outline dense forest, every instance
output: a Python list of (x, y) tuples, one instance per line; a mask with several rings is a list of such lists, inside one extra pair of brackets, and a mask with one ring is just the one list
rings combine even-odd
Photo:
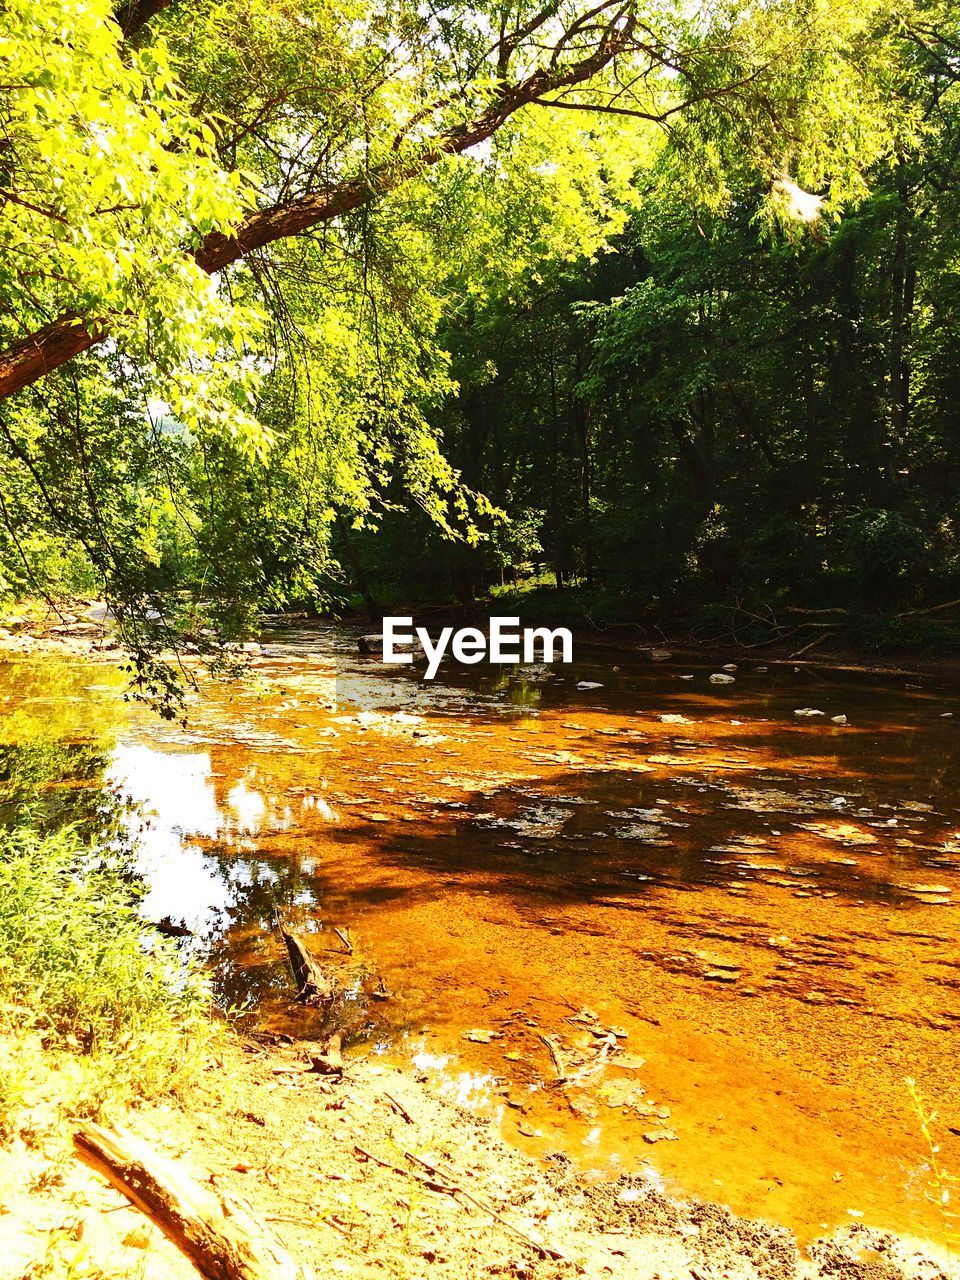
[(751, 7), (723, 0), (692, 9), (625, 3), (419, 7), (365, 3), (129, 5), (6, 2), (0, 128), (0, 404), (2, 589), (9, 595), (102, 594), (112, 605), (143, 680), (158, 690), (170, 679), (156, 653), (185, 638), (211, 645), (247, 634), (260, 611), (469, 601), (498, 588), (574, 591), (581, 612), (594, 618), (700, 619), (701, 633), (737, 629), (775, 639), (789, 610), (845, 610), (857, 616), (863, 642), (943, 642), (958, 584), (956, 383), (959, 230), (956, 163), (960, 62), (956, 13), (938, 0), (782, 0)]
[(409, 592), (411, 578), (427, 596), (463, 598), (540, 568), (558, 588), (580, 585), (579, 606), (610, 622), (623, 617), (696, 618), (709, 634), (737, 612), (742, 633), (773, 639), (791, 607), (859, 612), (859, 637), (872, 644), (951, 642), (937, 607), (958, 595), (958, 351), (957, 47), (941, 28), (903, 29), (901, 93), (910, 95), (918, 123), (863, 175), (869, 190), (828, 211), (823, 197), (782, 181), (771, 196), (751, 172), (737, 174), (724, 190), (721, 208), (705, 208), (648, 173), (625, 228), (589, 260), (539, 265), (519, 296), (461, 303), (443, 326), (457, 388), (432, 418), (464, 479), (509, 515), (488, 541), (471, 550), (442, 540), (421, 520), (421, 555), (406, 563), (410, 520), (392, 517), (386, 539), (367, 541), (368, 575), (391, 601)]

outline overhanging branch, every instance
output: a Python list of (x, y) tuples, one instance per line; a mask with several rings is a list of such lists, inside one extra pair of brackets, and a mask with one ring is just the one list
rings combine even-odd
[[(199, 266), (208, 273), (216, 272), (270, 243), (296, 235), (362, 207), (422, 173), (447, 156), (460, 154), (492, 136), (515, 112), (548, 94), (580, 84), (594, 77), (630, 44), (635, 24), (625, 5), (612, 17), (591, 55), (566, 65), (539, 69), (518, 83), (504, 86), (493, 102), (475, 118), (439, 133), (417, 157), (407, 160), (398, 158), (364, 175), (286, 203), (251, 213), (231, 235), (212, 233), (192, 255)], [(104, 339), (107, 329), (100, 321), (82, 321), (75, 315), (67, 313), (0, 353), (0, 400), (32, 384)], [(155, 12), (163, 5), (150, 0)]]

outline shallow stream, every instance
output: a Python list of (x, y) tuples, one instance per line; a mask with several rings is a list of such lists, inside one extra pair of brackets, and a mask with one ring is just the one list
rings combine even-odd
[(928, 1202), (925, 1153), (903, 1078), (913, 1075), (944, 1122), (943, 1162), (960, 1169), (960, 1077), (954, 1040), (960, 1026), (960, 694), (947, 690), (741, 661), (732, 684), (710, 683), (717, 666), (582, 650), (575, 668), (445, 668), (434, 685), (356, 653), (356, 637), (328, 627), (268, 635), (244, 684), (209, 684), (191, 704), (187, 728), (165, 724), (123, 701), (121, 679), (105, 664), (37, 657), (0, 663), (1, 800), (8, 805), (39, 787), (38, 808), (67, 816), (92, 804), (104, 779), (140, 803), (148, 915), (185, 925), (211, 964), (224, 1001), (249, 1007), (248, 1018), (294, 1035), (310, 1032), (310, 1014), (291, 1004), (290, 981), (272, 921), (281, 909), (357, 993), (354, 1049), (412, 1063), (534, 1155), (563, 1151), (600, 1177), (643, 1167), (670, 1189), (728, 1203), (737, 1212), (782, 1222), (805, 1239), (852, 1220), (940, 1240), (940, 1213)]

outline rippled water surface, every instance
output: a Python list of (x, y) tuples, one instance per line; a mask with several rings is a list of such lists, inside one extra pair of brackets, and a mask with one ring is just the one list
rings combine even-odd
[(856, 1219), (936, 1239), (939, 1213), (926, 1201), (923, 1151), (903, 1080), (913, 1075), (944, 1118), (944, 1161), (960, 1168), (960, 1077), (954, 1049), (960, 1021), (960, 773), (957, 758), (960, 698), (952, 691), (741, 662), (732, 685), (711, 684), (713, 667), (595, 653), (572, 668), (447, 670), (431, 687), (409, 671), (359, 657), (351, 635), (322, 628), (269, 636), (243, 685), (210, 685), (191, 705), (187, 728), (165, 725), (123, 702), (120, 681), (107, 666), (39, 658), (0, 664), (0, 802), (9, 808), (39, 783), (38, 809), (66, 816), (93, 805), (102, 777), (137, 800), (148, 819), (140, 844), (151, 918), (183, 923), (210, 958), (225, 1001), (252, 1002), (254, 1018), (294, 1034), (310, 1031), (310, 1014), (291, 1004), (290, 980), (272, 926), (278, 909), (311, 936), (317, 952), (356, 992), (355, 1049), (411, 1060), (532, 1153), (566, 1152), (599, 1175), (646, 1165), (670, 1187), (791, 1225), (803, 1236)]

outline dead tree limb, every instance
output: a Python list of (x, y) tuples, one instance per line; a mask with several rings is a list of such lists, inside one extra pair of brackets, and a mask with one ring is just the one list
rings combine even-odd
[(278, 931), (285, 945), (291, 969), (297, 988), (297, 1000), (302, 1003), (317, 1006), (327, 1006), (332, 1002), (336, 994), (336, 986), (310, 954), (299, 935), (287, 929), (278, 915), (277, 920)]
[(348, 932), (336, 926), (332, 926), (333, 930), (344, 945), (345, 950), (347, 954), (353, 954), (354, 948)]
[(332, 1076), (343, 1076), (344, 1064), (342, 1054), (342, 1030), (337, 1027), (338, 1016), (343, 1012), (337, 997), (343, 994), (338, 984), (313, 958), (299, 935), (286, 928), (277, 912), (277, 928), (284, 942), (293, 976), (298, 989), (297, 1000), (304, 1005), (324, 1010), (323, 1031), (328, 1036), (322, 1052), (312, 1058), (312, 1069), (319, 1073)]
[(538, 1037), (546, 1046), (550, 1053), (556, 1073), (558, 1083), (564, 1083), (567, 1079), (567, 1068), (558, 1043), (555, 1038), (539, 1032)]
[(358, 1159), (368, 1161), (405, 1177), (409, 1177), (435, 1192), (448, 1195), (454, 1199), (461, 1197), (490, 1215), (502, 1226), (518, 1238), (539, 1256), (559, 1261), (564, 1260), (564, 1255), (558, 1251), (533, 1239), (502, 1214), (495, 1206), (468, 1191), (447, 1174), (425, 1159), (406, 1150), (402, 1153), (413, 1164), (419, 1165), (422, 1171), (403, 1167), (355, 1145), (354, 1152)]
[(153, 1150), (145, 1141), (120, 1128), (110, 1130), (87, 1123), (73, 1136), (79, 1159), (101, 1175), (146, 1215), (208, 1280), (309, 1280), (310, 1273), (293, 1259), (266, 1224), (259, 1222), (247, 1206), (195, 1181), (178, 1164)]

